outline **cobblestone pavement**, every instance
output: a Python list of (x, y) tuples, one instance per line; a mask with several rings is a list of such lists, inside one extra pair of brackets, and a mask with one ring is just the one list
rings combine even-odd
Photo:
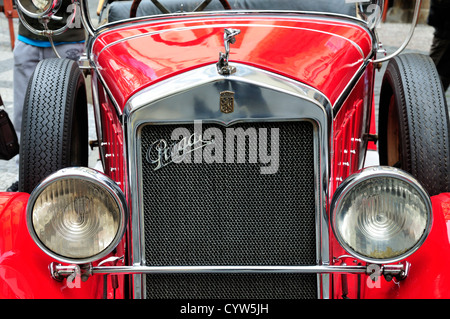
[[(7, 21), (4, 15), (0, 15), (0, 92), (6, 107), (8, 113), (12, 118), (13, 112), (13, 55), (10, 46), (9, 31)], [(379, 30), (379, 36), (381, 41), (389, 52), (393, 52), (394, 48), (399, 45), (406, 35), (409, 27), (407, 24), (393, 23), (383, 24)], [(412, 51), (427, 54), (431, 43), (433, 28), (422, 24), (417, 26), (414, 36), (407, 48), (406, 51)], [(17, 180), (18, 170), (15, 159), (8, 161), (4, 161), (0, 160), (0, 191), (5, 191), (13, 182)], [(95, 128), (93, 118), (92, 106), (90, 104), (89, 111), (89, 121), (90, 139), (96, 139), (95, 134)], [(380, 88), (380, 83), (384, 70), (383, 68), (376, 76), (376, 102), (377, 100), (377, 94)], [(90, 153), (90, 166), (95, 166), (99, 154), (95, 151)], [(447, 93), (447, 100), (450, 94)]]

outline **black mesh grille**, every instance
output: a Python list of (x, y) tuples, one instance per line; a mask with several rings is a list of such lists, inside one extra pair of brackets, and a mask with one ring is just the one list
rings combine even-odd
[(312, 299), (317, 298), (317, 275), (313, 274), (216, 274), (169, 274), (147, 275), (147, 298), (172, 299), (284, 299)]
[[(314, 158), (313, 125), (308, 122), (279, 122), (275, 123), (255, 123), (237, 124), (229, 129), (242, 128), (245, 132), (256, 131), (259, 142), (262, 135), (260, 129), (267, 129), (268, 153), (274, 155), (271, 142), (274, 137), (273, 132), (278, 129), (279, 145), (278, 168), (274, 174), (261, 174), (261, 168), (271, 165), (262, 163), (257, 149), (260, 145), (249, 139), (245, 144), (246, 160), (238, 164), (237, 152), (239, 141), (234, 139), (234, 156), (232, 161), (226, 157), (226, 129), (221, 126), (203, 125), (203, 131), (213, 127), (221, 130), (223, 138), (223, 163), (194, 163), (194, 153), (191, 163), (172, 163), (155, 171), (156, 164), (147, 162), (148, 150), (154, 142), (163, 139), (171, 145), (171, 133), (180, 125), (149, 125), (142, 128), (142, 147), (145, 249), (146, 263), (152, 266), (203, 265), (312, 265), (316, 263), (315, 200), (314, 187)], [(176, 274), (164, 275), (147, 275), (147, 297), (156, 298), (300, 298), (316, 296), (316, 275), (294, 274)], [(258, 152), (258, 162), (251, 162), (251, 152)], [(194, 133), (194, 125), (183, 125), (189, 132)]]

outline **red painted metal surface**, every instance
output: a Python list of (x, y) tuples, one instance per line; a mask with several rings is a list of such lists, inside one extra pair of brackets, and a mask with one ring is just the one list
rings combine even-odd
[(448, 233), (448, 227), (444, 212), (449, 211), (450, 201), (450, 192), (432, 197), (433, 211), (433, 223), (431, 231), (425, 243), (420, 247), (418, 251), (405, 260), (411, 262), (411, 270), (407, 279), (397, 283), (393, 282), (387, 282), (381, 278), (379, 285), (369, 289), (365, 289), (364, 298), (389, 298), (408, 299), (412, 298), (429, 299), (435, 299), (450, 298), (450, 274), (446, 270), (447, 266), (450, 262), (450, 243)]
[(104, 155), (103, 162), (103, 171), (119, 185), (124, 193), (127, 180), (126, 175), (126, 165), (124, 151), (124, 143), (123, 128), (117, 115), (114, 107), (101, 84), (94, 73), (93, 81), (97, 81), (97, 94), (99, 98), (99, 114), (95, 114), (101, 119), (101, 130), (102, 141), (100, 146)]
[(236, 38), (236, 42), (231, 46), (230, 61), (242, 63), (274, 72), (303, 82), (316, 88), (325, 94), (333, 105), (363, 63), (363, 59), (371, 53), (372, 39), (369, 33), (361, 27), (353, 23), (303, 17), (268, 17), (234, 16), (201, 17), (203, 18), (179, 18), (175, 21), (169, 19), (152, 21), (135, 25), (126, 24), (121, 28), (104, 32), (96, 40), (93, 47), (94, 59), (99, 68), (99, 72), (121, 108), (134, 93), (156, 82), (194, 68), (218, 62), (219, 52), (224, 52), (223, 35), (224, 27), (237, 28), (242, 31)]
[(365, 142), (365, 134), (369, 133), (372, 125), (373, 96), (374, 74), (374, 70), (373, 65), (369, 65), (362, 75), (336, 115), (333, 124), (333, 148), (331, 156), (330, 189), (329, 187), (330, 194), (333, 194), (340, 183), (353, 173), (362, 168), (365, 152), (367, 146)]
[(59, 282), (51, 278), (48, 266), (54, 260), (44, 253), (34, 242), (28, 232), (26, 225), (25, 211), (29, 195), (25, 193), (0, 193), (0, 299), (40, 299), (73, 298), (103, 298), (103, 277), (98, 276), (85, 282), (77, 281), (68, 284), (66, 280)]
[[(450, 299), (450, 275), (446, 268), (450, 261), (450, 223), (449, 219), (450, 211), (450, 193), (444, 193), (432, 197), (433, 215), (433, 223), (430, 233), (425, 242), (418, 250), (406, 259), (411, 265), (409, 276), (405, 280), (399, 281), (395, 279), (389, 282), (382, 276), (375, 282), (367, 275), (363, 275), (359, 277), (356, 275), (347, 275), (349, 294), (346, 296), (353, 299), (358, 297), (358, 285), (360, 290), (359, 298), (368, 299)], [(334, 298), (342, 298), (342, 276), (338, 275), (333, 275), (334, 282), (333, 295)], [(334, 246), (333, 256), (337, 257), (347, 253), (333, 240)], [(354, 265), (353, 258), (343, 259), (347, 264)], [(335, 264), (342, 264), (340, 261)]]

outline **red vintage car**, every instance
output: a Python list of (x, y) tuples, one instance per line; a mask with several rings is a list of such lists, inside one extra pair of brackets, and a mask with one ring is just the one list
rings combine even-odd
[[(450, 254), (448, 223), (450, 216), (450, 154), (448, 109), (437, 72), (429, 57), (417, 54), (400, 54), (412, 35), (422, 1), (417, 1), (411, 32), (400, 49), (386, 56), (375, 32), (385, 1), (321, 0), (229, 0), (176, 0), (116, 1), (105, 4), (108, 21), (92, 22), (86, 0), (76, 4), (88, 36), (85, 55), (79, 63), (64, 59), (43, 59), (33, 75), (25, 104), (20, 160), (20, 193), (0, 193), (0, 298), (134, 298), (188, 300), (399, 298), (449, 298), (450, 276), (445, 270)], [(70, 26), (49, 32), (45, 23), (59, 14), (60, 0), (18, 1), (21, 14), (41, 19), (43, 28), (34, 32), (51, 36), (62, 32)], [(98, 140), (88, 142), (86, 92), (91, 91)], [(374, 75), (384, 62), (387, 66), (382, 85), (379, 106), (374, 103)], [(89, 144), (99, 149), (102, 167), (88, 168), (87, 155)], [(380, 166), (363, 165), (369, 150), (378, 149)], [(232, 306), (221, 311), (239, 311)]]

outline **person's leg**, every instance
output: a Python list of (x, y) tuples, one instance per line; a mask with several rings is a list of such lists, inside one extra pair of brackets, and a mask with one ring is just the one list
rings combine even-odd
[[(23, 104), (29, 80), (31, 77), (37, 65), (42, 59), (51, 58), (55, 58), (56, 56), (52, 48), (39, 48), (17, 41), (14, 51), (14, 69), (13, 73), (14, 79), (14, 118), (13, 122), (20, 142), (20, 132), (22, 121)], [(57, 49), (62, 58), (68, 58), (77, 61), (84, 50), (84, 43), (77, 43), (75, 44), (66, 44), (58, 45)]]
[(445, 39), (439, 38), (434, 35), (433, 40), (430, 51), (430, 56), (434, 62), (438, 71), (441, 80), (445, 91), (447, 90), (450, 84), (450, 39)]
[(20, 41), (16, 41), (14, 52), (13, 88), (14, 90), (14, 110), (13, 121), (20, 144), (20, 135), (22, 120), (23, 105), (29, 81), (37, 65), (42, 58), (42, 49), (24, 43)]
[[(14, 60), (13, 77), (13, 86), (14, 94), (13, 92), (14, 104), (13, 122), (20, 146), (20, 141), (22, 121), (23, 106), (29, 80), (31, 77), (37, 65), (42, 58), (42, 49), (29, 45), (21, 41), (17, 40), (15, 43), (15, 47), (13, 53)], [(18, 183), (16, 180), (6, 191), (18, 191)], [(19, 165), (19, 154), (15, 158), (17, 166)]]
[[(81, 55), (85, 50), (85, 44), (83, 43), (71, 43), (67, 44), (61, 44), (56, 46), (56, 48), (61, 58), (65, 58), (73, 60), (78, 61)], [(45, 48), (44, 58), (49, 58), (56, 57), (56, 56), (52, 48)]]
[[(23, 105), (29, 81), (37, 65), (41, 60), (49, 58), (55, 58), (56, 56), (52, 48), (41, 48), (32, 46), (17, 40), (14, 51), (14, 69), (13, 73), (14, 97), (14, 106), (13, 123), (20, 143), (20, 136), (22, 123)], [(78, 60), (84, 51), (84, 43), (77, 43), (75, 44), (63, 44), (57, 46), (57, 50), (61, 57), (74, 60)], [(18, 191), (18, 182), (15, 182), (6, 190), (11, 191)], [(16, 156), (16, 162), (19, 166), (19, 156)]]

